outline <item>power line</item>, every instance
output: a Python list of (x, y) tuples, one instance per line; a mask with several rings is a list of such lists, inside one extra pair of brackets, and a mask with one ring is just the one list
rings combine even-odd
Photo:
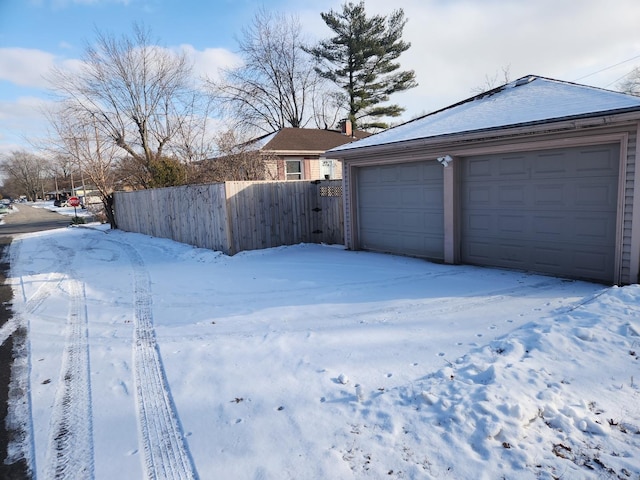
[(615, 83), (619, 82), (620, 81), (629, 75), (629, 72), (626, 73), (613, 81), (607, 84), (604, 88), (608, 88), (609, 87)]
[(636, 59), (640, 58), (640, 54), (638, 54), (638, 55), (615, 64), (601, 69), (595, 72), (590, 73), (575, 80), (576, 81), (582, 80), (602, 72), (618, 66)]

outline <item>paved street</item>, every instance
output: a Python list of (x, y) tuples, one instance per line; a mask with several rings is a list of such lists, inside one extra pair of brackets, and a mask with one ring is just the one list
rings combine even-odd
[(12, 235), (67, 227), (70, 223), (71, 217), (61, 215), (46, 209), (32, 207), (25, 204), (19, 204), (15, 208), (18, 210), (10, 214), (5, 215), (4, 220), (5, 224), (0, 226), (0, 236)]

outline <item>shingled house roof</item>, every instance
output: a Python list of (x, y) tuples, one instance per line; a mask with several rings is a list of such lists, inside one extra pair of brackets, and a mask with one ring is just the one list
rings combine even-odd
[(372, 134), (363, 131), (355, 130), (351, 137), (337, 130), (308, 129), (302, 128), (284, 128), (278, 131), (268, 134), (253, 141), (252, 143), (261, 150), (277, 153), (282, 152), (321, 153), (341, 145), (350, 143), (369, 136)]
[(529, 75), (492, 90), (488, 91), (427, 115), (371, 136), (355, 145), (344, 145), (335, 147), (330, 153), (340, 153), (367, 147), (395, 144), (416, 140), (428, 139), (472, 132), (486, 132), (510, 127), (534, 125), (558, 121), (585, 118), (636, 111), (640, 111), (640, 98), (635, 96), (598, 88), (536, 76)]

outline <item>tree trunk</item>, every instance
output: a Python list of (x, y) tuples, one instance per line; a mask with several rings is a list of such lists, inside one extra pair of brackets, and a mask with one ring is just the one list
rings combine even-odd
[(116, 229), (117, 227), (113, 205), (114, 205), (114, 198), (112, 193), (103, 198), (103, 204), (107, 218), (110, 224), (111, 229)]

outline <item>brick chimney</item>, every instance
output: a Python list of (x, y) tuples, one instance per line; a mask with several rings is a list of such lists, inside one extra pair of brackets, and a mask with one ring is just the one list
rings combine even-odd
[(344, 119), (340, 122), (341, 130), (342, 134), (351, 137), (353, 136), (352, 125), (351, 121), (348, 119)]

